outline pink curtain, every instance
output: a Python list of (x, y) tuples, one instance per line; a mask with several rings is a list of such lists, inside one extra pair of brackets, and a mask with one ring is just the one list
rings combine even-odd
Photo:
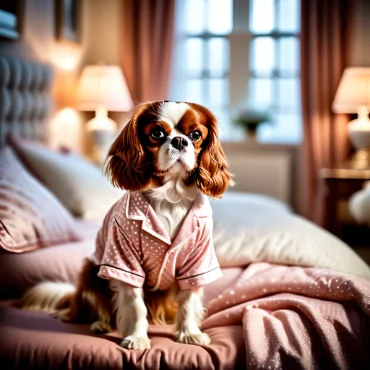
[(123, 34), (122, 67), (133, 99), (135, 103), (147, 101), (166, 99), (169, 80), (171, 57), (174, 29), (175, 0), (123, 0)]
[(331, 107), (343, 70), (347, 66), (350, 55), (354, 13), (354, 1), (344, 0), (301, 0), (301, 79), (303, 130), (302, 161), (300, 181), (301, 199), (299, 210), (303, 215), (316, 222), (325, 226), (319, 191), (318, 173), (321, 168), (328, 167), (340, 166), (348, 156), (349, 147), (346, 130), (348, 116), (333, 113)]

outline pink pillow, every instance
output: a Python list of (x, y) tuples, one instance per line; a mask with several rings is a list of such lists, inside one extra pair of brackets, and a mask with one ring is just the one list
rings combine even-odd
[(61, 152), (36, 142), (25, 140), (13, 135), (8, 135), (8, 142), (23, 164), (30, 173), (53, 193), (56, 197), (71, 214), (81, 219), (102, 220), (114, 203), (121, 198), (124, 193), (121, 189), (114, 188), (103, 174), (102, 169), (93, 164), (81, 156), (75, 153)]
[(80, 240), (80, 236), (76, 227), (75, 221), (67, 211), (52, 194), (27, 172), (11, 149), (8, 147), (0, 149), (0, 248), (10, 252), (19, 253), (33, 250), (57, 244)]

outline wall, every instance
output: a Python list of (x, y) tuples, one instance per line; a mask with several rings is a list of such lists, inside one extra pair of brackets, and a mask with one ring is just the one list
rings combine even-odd
[[(24, 10), (23, 31), (20, 40), (14, 41), (0, 40), (0, 55), (39, 61), (51, 64), (55, 70), (54, 96), (56, 101), (57, 107), (62, 107), (74, 103), (73, 88), (86, 47), (83, 38), (81, 43), (76, 44), (61, 42), (57, 41), (55, 35), (55, 1), (51, 0), (33, 0), (24, 2)], [(82, 36), (86, 33), (82, 31)]]
[[(14, 41), (0, 40), (0, 54), (8, 57), (19, 58), (38, 61), (51, 64), (54, 69), (53, 100), (54, 98), (54, 112), (51, 119), (50, 136), (51, 144), (56, 146), (69, 143), (73, 147), (79, 149), (81, 146), (82, 134), (81, 136), (82, 127), (81, 118), (77, 112), (72, 112), (70, 109), (64, 112), (59, 117), (59, 113), (66, 108), (70, 108), (74, 106), (74, 91), (80, 68), (86, 48), (83, 37), (80, 44), (60, 42), (55, 37), (55, 0), (24, 0), (24, 7), (23, 28), (20, 40)], [(56, 139), (61, 137), (60, 132), (68, 132), (71, 134), (61, 142)], [(86, 1), (82, 2), (82, 14), (86, 5)], [(82, 37), (87, 32), (82, 28)], [(82, 19), (82, 26), (85, 24), (84, 19)]]
[(123, 0), (111, 0), (107, 1), (97, 0), (88, 0), (85, 10), (86, 24), (85, 23), (86, 39), (86, 53), (84, 54), (83, 61), (84, 64), (95, 64), (102, 62), (109, 64), (119, 65), (121, 63), (122, 53), (121, 43), (122, 24)]
[[(86, 4), (84, 11), (85, 23), (84, 27), (85, 35), (85, 45), (86, 51), (83, 56), (82, 63), (84, 65), (102, 63), (114, 65), (120, 65), (123, 56), (122, 51), (122, 39), (121, 35), (123, 31), (122, 24), (123, 5), (122, 4), (124, 0), (85, 0)], [(116, 112), (109, 112), (109, 117), (111, 118), (121, 126), (125, 119), (125, 114)], [(85, 122), (94, 116), (94, 112), (85, 112), (83, 115)], [(88, 142), (85, 142), (84, 152), (88, 152)]]
[(355, 17), (356, 17), (354, 40), (351, 63), (349, 63), (353, 66), (370, 66), (370, 41), (369, 37), (370, 33), (370, 24), (369, 20), (370, 16), (370, 1), (366, 0), (357, 0), (356, 10)]
[[(120, 40), (122, 13), (122, 0), (82, 0), (81, 25), (81, 42), (77, 44), (60, 42), (55, 37), (55, 0), (25, 0), (23, 28), (21, 38), (16, 41), (0, 40), (0, 54), (9, 57), (40, 61), (51, 64), (54, 68), (55, 74), (53, 89), (54, 111), (51, 121), (50, 134), (50, 144), (55, 147), (62, 146), (67, 146), (73, 150), (80, 152), (85, 151), (85, 146), (83, 128), (84, 123), (93, 116), (93, 112), (81, 113), (76, 110), (75, 97), (76, 84), (82, 67), (87, 64), (95, 64), (102, 61), (108, 64), (120, 64), (121, 54), (121, 44)], [(122, 121), (122, 115), (112, 114), (113, 118)]]
[(223, 146), (229, 165), (230, 169), (234, 176), (235, 185), (229, 190), (234, 191), (243, 191), (268, 195), (291, 205), (293, 209), (297, 209), (297, 183), (298, 147), (293, 145), (266, 145), (251, 141), (246, 142), (228, 143), (224, 143)]

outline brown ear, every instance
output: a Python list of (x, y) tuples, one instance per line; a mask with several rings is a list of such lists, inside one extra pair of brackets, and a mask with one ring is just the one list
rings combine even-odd
[(132, 191), (141, 190), (147, 188), (151, 180), (151, 171), (148, 170), (148, 158), (141, 144), (137, 124), (139, 113), (138, 111), (127, 124), (112, 145), (109, 150), (105, 165), (105, 174), (109, 177), (112, 184), (116, 187)]
[(227, 188), (231, 180), (232, 176), (228, 169), (228, 165), (218, 137), (217, 119), (210, 112), (207, 114), (208, 118), (207, 126), (208, 130), (208, 134), (206, 139), (202, 146), (202, 149), (198, 157), (198, 169), (195, 176), (195, 180), (198, 187), (204, 194), (214, 198), (221, 197), (221, 196)]

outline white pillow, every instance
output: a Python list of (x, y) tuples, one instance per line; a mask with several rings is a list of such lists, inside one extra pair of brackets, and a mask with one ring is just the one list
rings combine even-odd
[(91, 163), (79, 155), (71, 153), (58, 152), (41, 145), (22, 140), (17, 140), (13, 145), (20, 157), (31, 172), (44, 184), (48, 187), (72, 214), (83, 219), (102, 219), (110, 208), (123, 194), (123, 190), (118, 189), (113, 187), (103, 175), (102, 169)]
[(370, 268), (351, 248), (336, 237), (318, 226), (290, 212), (289, 208), (279, 201), (261, 195), (249, 194), (227, 193), (222, 200), (211, 200), (213, 210), (214, 226), (214, 241), (217, 257), (222, 267), (244, 266), (252, 262), (264, 261), (272, 263), (303, 266), (322, 267), (350, 273), (361, 276), (370, 277)]

